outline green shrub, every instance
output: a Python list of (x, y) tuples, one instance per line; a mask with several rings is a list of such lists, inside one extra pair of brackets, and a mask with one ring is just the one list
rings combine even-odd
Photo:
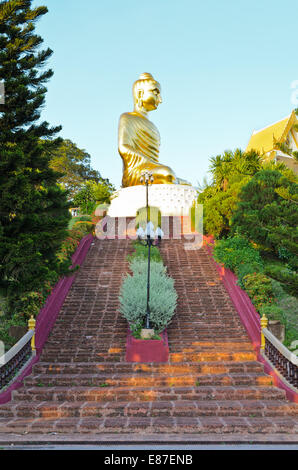
[(79, 229), (85, 235), (93, 231), (94, 227), (94, 225), (92, 221), (88, 221), (88, 220), (86, 221), (77, 221), (73, 226), (74, 229)]
[(223, 263), (225, 267), (235, 272), (239, 269), (241, 265), (254, 264), (255, 268), (258, 267), (258, 271), (262, 271), (263, 263), (261, 257), (258, 250), (254, 248), (248, 240), (238, 235), (234, 235), (236, 236), (216, 241), (215, 247), (213, 252), (215, 260), (220, 263)]
[(80, 241), (84, 236), (84, 232), (79, 228), (74, 228), (68, 231), (70, 237), (78, 241)]
[(62, 263), (68, 260), (75, 251), (79, 243), (78, 240), (69, 236), (63, 242), (60, 250), (57, 254), (57, 259), (58, 259), (60, 263)]
[(5, 351), (7, 351), (16, 343), (15, 338), (9, 335), (9, 331), (11, 326), (15, 326), (14, 322), (10, 319), (7, 318), (3, 319), (2, 317), (0, 327), (0, 341), (4, 342)]
[(92, 216), (90, 215), (83, 215), (79, 216), (75, 218), (75, 222), (82, 221), (92, 221)]
[(240, 264), (236, 269), (236, 273), (238, 280), (237, 284), (242, 288), (244, 289), (245, 287), (243, 281), (244, 277), (249, 274), (253, 274), (262, 271), (262, 267), (259, 263), (253, 262), (250, 264)]
[[(132, 259), (132, 260), (129, 267), (133, 274), (146, 274), (147, 276), (148, 268), (148, 260), (142, 257), (136, 258), (136, 257)], [(153, 273), (161, 275), (165, 275), (166, 273), (166, 267), (160, 262), (154, 260), (150, 260), (150, 274)]]
[(266, 304), (261, 307), (259, 312), (261, 316), (265, 315), (268, 319), (269, 320), (277, 320), (281, 322), (282, 323), (284, 323), (284, 313), (282, 309), (275, 304)]
[[(162, 332), (170, 322), (174, 314), (177, 301), (177, 294), (174, 288), (174, 280), (166, 275), (160, 273), (160, 267), (158, 272), (153, 269), (150, 273), (150, 321), (157, 333)], [(129, 275), (123, 281), (120, 292), (120, 312), (127, 320), (132, 329), (140, 325), (144, 324), (146, 315), (147, 299), (147, 273), (146, 271), (139, 274)]]
[[(131, 261), (136, 258), (141, 258), (148, 259), (148, 247), (140, 244), (139, 242), (134, 242), (133, 245), (135, 252), (128, 256), (127, 258), (130, 262)], [(159, 250), (156, 246), (152, 246), (150, 250), (150, 257), (151, 261), (162, 262), (162, 259)]]
[(262, 273), (254, 273), (252, 274), (248, 274), (244, 276), (243, 281), (244, 287), (250, 298), (252, 302), (255, 306), (259, 313), (261, 308), (266, 304), (269, 304), (275, 302), (271, 279)]
[(279, 259), (285, 260), (289, 260), (290, 259), (292, 255), (291, 254), (285, 247), (281, 246), (278, 249), (278, 255)]
[(280, 282), (285, 291), (291, 295), (297, 295), (298, 289), (298, 274), (285, 266), (281, 266), (274, 264), (267, 264), (264, 271), (267, 275)]

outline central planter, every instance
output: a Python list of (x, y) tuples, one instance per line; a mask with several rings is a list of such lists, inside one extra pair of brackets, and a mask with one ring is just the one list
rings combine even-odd
[(130, 329), (128, 329), (127, 339), (126, 346), (126, 362), (151, 363), (168, 362), (169, 352), (167, 332), (165, 330), (160, 334), (161, 338), (160, 340), (156, 340), (150, 339), (146, 340), (142, 339), (137, 339), (132, 336)]

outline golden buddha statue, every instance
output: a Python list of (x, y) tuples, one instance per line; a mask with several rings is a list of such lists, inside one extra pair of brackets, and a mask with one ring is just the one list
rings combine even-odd
[(119, 122), (118, 149), (123, 161), (123, 170), (122, 187), (127, 187), (139, 185), (142, 172), (149, 171), (152, 173), (154, 179), (153, 184), (191, 184), (181, 179), (177, 178), (173, 170), (169, 167), (159, 163), (159, 158), (160, 136), (158, 130), (155, 126), (147, 117), (148, 112), (155, 110), (162, 101), (160, 84), (148, 73), (142, 73), (133, 86), (134, 111), (121, 114)]

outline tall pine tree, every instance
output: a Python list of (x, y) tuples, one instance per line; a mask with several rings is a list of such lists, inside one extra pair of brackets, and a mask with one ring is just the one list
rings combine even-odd
[(53, 70), (43, 70), (45, 63), (52, 53), (50, 49), (40, 50), (43, 39), (35, 33), (35, 24), (48, 10), (43, 6), (32, 8), (32, 0), (7, 0), (0, 2), (0, 81), (4, 81), (5, 91), (5, 103), (0, 106), (0, 284), (10, 303), (11, 312), (16, 306), (18, 301), (25, 293), (38, 290), (46, 280), (56, 280), (61, 270), (57, 261), (56, 254), (67, 234), (67, 226), (70, 217), (67, 200), (67, 193), (57, 185), (57, 180), (61, 175), (50, 168), (46, 149), (58, 147), (62, 139), (54, 138), (61, 127), (49, 127), (49, 123), (40, 121), (41, 109), (45, 102), (46, 89), (45, 84), (53, 75)]

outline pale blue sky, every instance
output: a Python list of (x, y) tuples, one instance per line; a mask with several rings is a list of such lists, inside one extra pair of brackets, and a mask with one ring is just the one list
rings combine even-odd
[(207, 174), (210, 158), (228, 149), (245, 148), (253, 130), (266, 126), (288, 115), (298, 105), (292, 102), (291, 82), (298, 80), (297, 39), (298, 0), (215, 0), (211, 2), (198, 0), (83, 0), (34, 0), (34, 5), (46, 5), (50, 11), (37, 23), (37, 31), (44, 39), (44, 47), (50, 47), (55, 52), (48, 64), (55, 73), (48, 85), (46, 104), (41, 117), (53, 125), (62, 124), (61, 136), (72, 140), (91, 155), (92, 166), (119, 187), (122, 175), (122, 161), (117, 150), (118, 119), (121, 113), (133, 110), (131, 86), (142, 72), (150, 72), (161, 83), (163, 103), (148, 116), (159, 129), (161, 136), (160, 161), (172, 167), (177, 175), (190, 181), (195, 185)]

